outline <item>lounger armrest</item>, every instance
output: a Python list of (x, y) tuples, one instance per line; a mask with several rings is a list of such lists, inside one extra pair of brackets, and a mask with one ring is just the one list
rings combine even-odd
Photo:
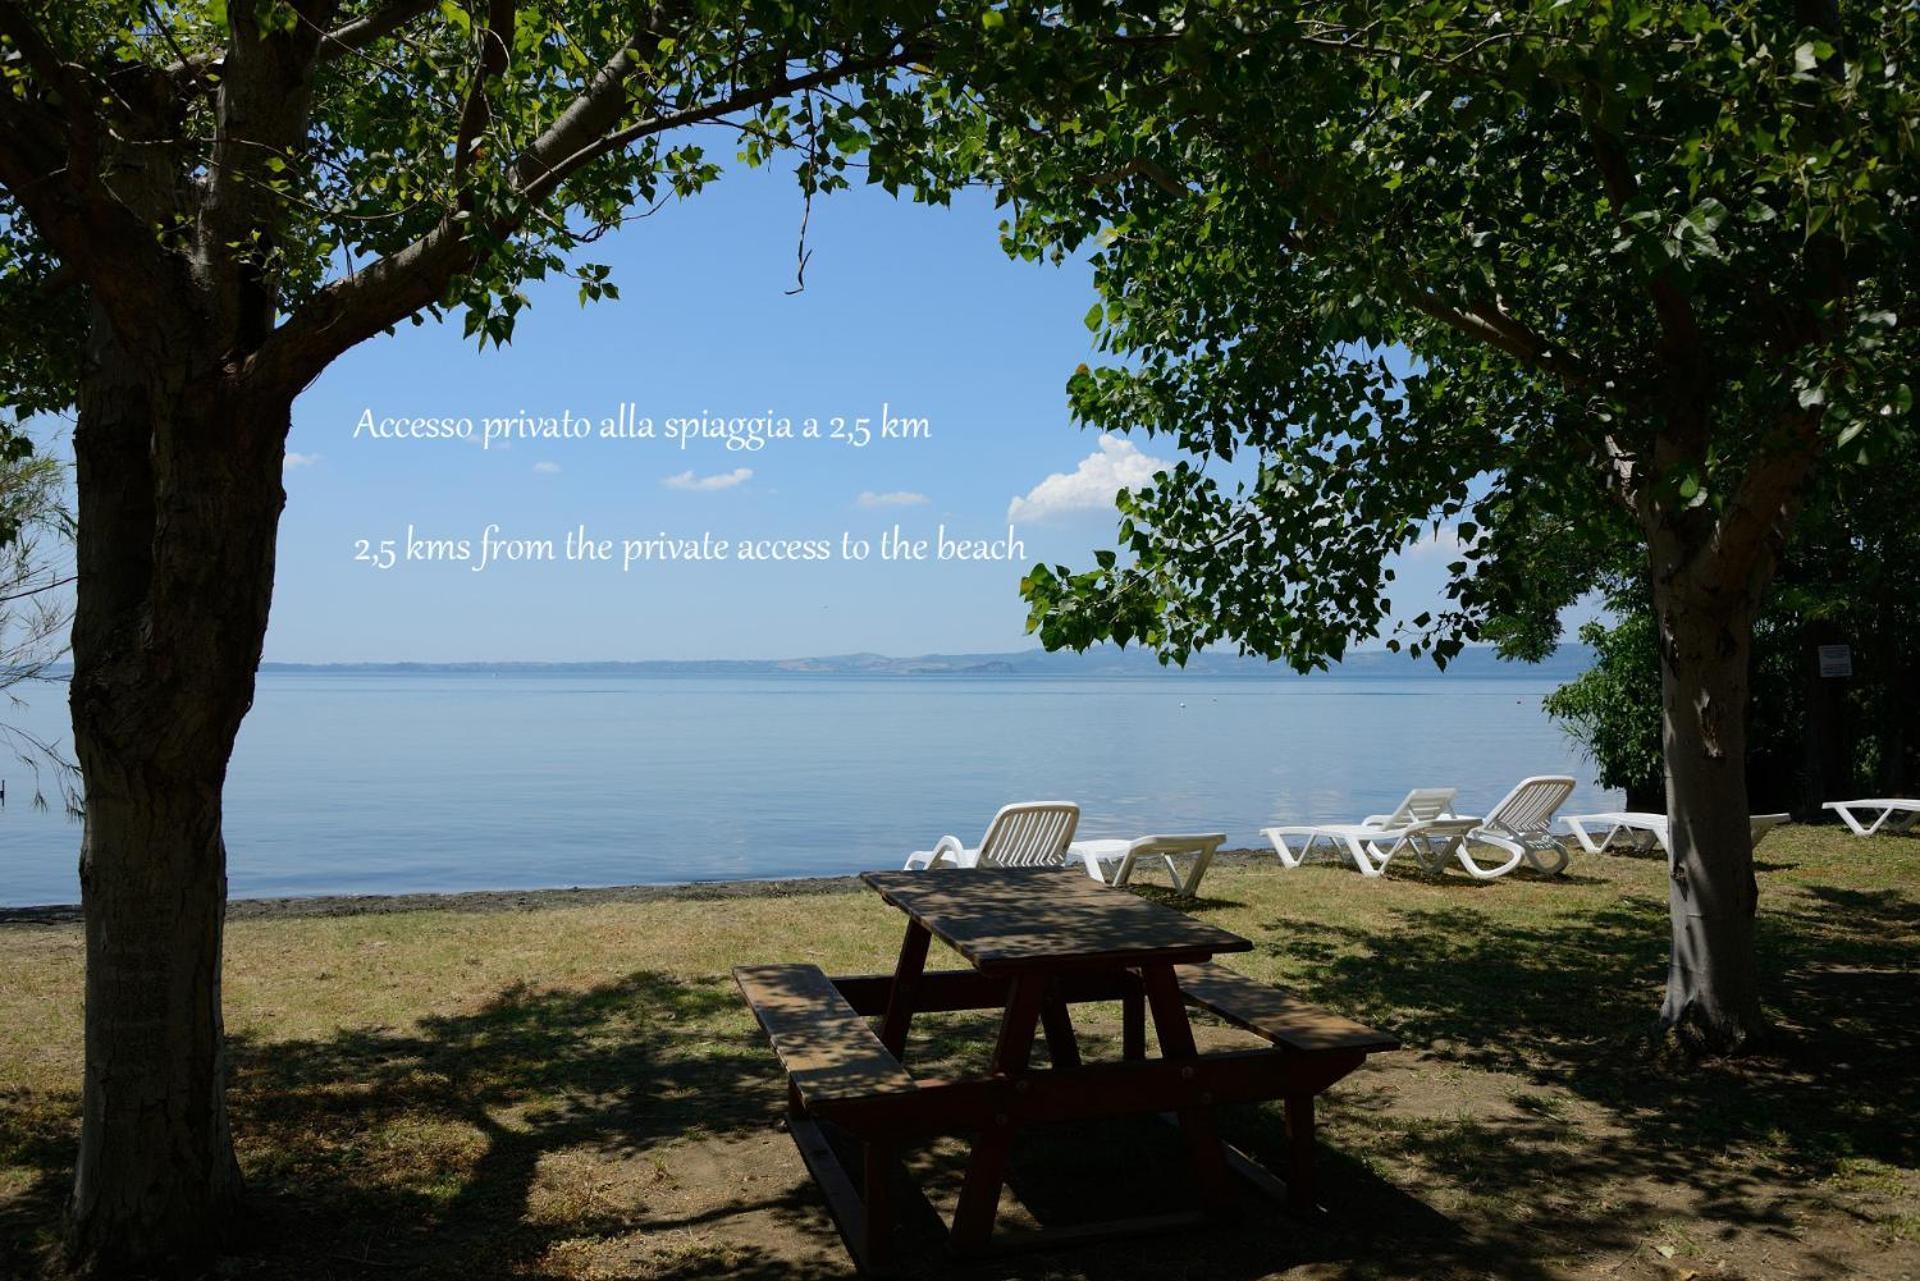
[(1129, 843), (1129, 848), (1137, 850), (1148, 850), (1163, 847), (1177, 847), (1180, 852), (1189, 852), (1199, 847), (1210, 845), (1217, 847), (1225, 843), (1227, 838), (1225, 833), (1211, 832), (1207, 833), (1158, 833), (1136, 838)]
[[(1376, 814), (1367, 816), (1360, 820), (1359, 826), (1385, 827), (1396, 817), (1392, 814)], [(1446, 820), (1466, 816), (1456, 815), (1450, 809), (1433, 816), (1437, 820)]]
[(1436, 818), (1409, 823), (1403, 830), (1409, 833), (1451, 832), (1464, 833), (1474, 830), (1482, 824), (1483, 820), (1477, 816), (1445, 815)]

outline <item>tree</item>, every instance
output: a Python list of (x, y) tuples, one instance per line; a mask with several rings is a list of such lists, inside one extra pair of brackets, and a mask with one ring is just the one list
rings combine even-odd
[[(239, 1184), (225, 1109), (220, 977), (225, 878), (220, 795), (235, 734), (251, 702), (271, 596), (284, 448), (293, 398), (345, 350), (400, 323), (459, 310), (480, 343), (508, 341), (530, 280), (571, 273), (584, 301), (615, 294), (605, 267), (574, 261), (574, 251), (651, 204), (697, 192), (720, 173), (689, 130), (726, 125), (751, 163), (790, 149), (806, 196), (847, 184), (848, 157), (867, 146), (859, 120), (911, 87), (910, 59), (937, 66), (984, 24), (967, 0), (848, 0), (801, 6), (778, 0), (561, 0), (530, 6), (511, 0), (0, 0), (0, 388), (20, 414), (77, 405), (78, 577), (70, 709), (87, 802), (80, 868), (87, 937), (86, 1058), (81, 1139), (69, 1216), (69, 1258), (78, 1270), (106, 1274), (208, 1250), (232, 1210)], [(882, 175), (893, 160), (878, 150), (866, 160)]]
[[(1816, 487), (1754, 629), (1747, 778), (1755, 811), (1790, 810), (1805, 821), (1822, 818), (1822, 802), (1843, 794), (1905, 795), (1920, 772), (1909, 724), (1920, 660), (1920, 530), (1904, 507), (1920, 475), (1920, 458), (1909, 430), (1886, 442), (1871, 468), (1831, 472)], [(1643, 693), (1659, 680), (1659, 649), (1643, 575), (1630, 567), (1607, 577), (1608, 620), (1583, 626), (1580, 637), (1596, 652), (1592, 667), (1547, 697), (1545, 707), (1584, 745), (1606, 786), (1626, 789), (1632, 809), (1661, 782), (1660, 711)], [(1828, 640), (1848, 644), (1853, 675), (1843, 679), (1820, 674), (1817, 647)]]
[(1380, 630), (1391, 611), (1387, 558), (1432, 527), (1459, 539), (1447, 610), (1414, 619), (1407, 647), (1442, 659), (1491, 632), (1546, 634), (1567, 593), (1630, 548), (1644, 566), (1661, 659), (1664, 773), (1673, 837), (1671, 970), (1661, 1022), (1696, 1047), (1732, 1048), (1762, 1029), (1745, 778), (1748, 661), (1755, 615), (1812, 478), (1877, 450), (1912, 400), (1901, 380), (1915, 353), (1914, 6), (1902, 3), (1488, 0), (1374, 0), (1370, 3), (1131, 4), (1107, 27), (1032, 25), (1007, 38), (1001, 75), (984, 83), (980, 150), (1015, 210), (1003, 234), (1022, 257), (1090, 252), (1101, 301), (1087, 321), (1114, 362), (1069, 380), (1075, 415), (1105, 431), (1161, 432), (1217, 468), (1184, 460), (1120, 501), (1119, 548), (1098, 551), (1094, 568), (1037, 567), (1024, 582), (1034, 625), (1049, 647), (1136, 640), (1173, 659), (1218, 642), (1312, 668)]

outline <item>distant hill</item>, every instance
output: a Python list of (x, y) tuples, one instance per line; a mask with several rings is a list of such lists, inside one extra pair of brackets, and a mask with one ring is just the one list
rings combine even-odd
[[(1033, 650), (1003, 653), (943, 654), (897, 657), (868, 653), (782, 659), (668, 661), (409, 663), (308, 664), (269, 662), (261, 666), (265, 672), (455, 673), (464, 672), (618, 674), (674, 676), (844, 676), (922, 678), (1010, 677), (1179, 679), (1183, 677), (1233, 677), (1263, 679), (1301, 679), (1286, 665), (1232, 654), (1204, 653), (1194, 655), (1184, 668), (1160, 665), (1151, 653), (1102, 645), (1082, 654)], [(1590, 649), (1580, 645), (1564, 645), (1539, 665), (1507, 662), (1486, 646), (1466, 648), (1442, 673), (1429, 661), (1377, 650), (1354, 653), (1331, 671), (1344, 678), (1410, 679), (1456, 677), (1567, 681), (1586, 669), (1593, 659)]]

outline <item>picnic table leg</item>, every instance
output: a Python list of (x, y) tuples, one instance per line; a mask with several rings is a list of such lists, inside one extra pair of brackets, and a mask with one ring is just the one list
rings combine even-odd
[[(1203, 1199), (1202, 1209), (1213, 1215), (1231, 1216), (1235, 1203), (1225, 1155), (1211, 1106), (1181, 1110), (1176, 1114), (1187, 1144), (1196, 1180)], [(1171, 964), (1155, 964), (1142, 968), (1142, 976), (1153, 1014), (1155, 1030), (1163, 1058), (1176, 1061), (1197, 1059), (1198, 1054), (1186, 1010)]]
[(1059, 994), (1057, 984), (1051, 984), (1041, 1007), (1041, 1018), (1051, 1064), (1054, 1068), (1065, 1069), (1079, 1068), (1082, 1062), (1068, 1007)]
[[(1014, 1135), (1010, 1118), (1005, 1113), (996, 1115), (976, 1139), (952, 1223), (951, 1243), (955, 1252), (963, 1255), (982, 1252), (991, 1237)], [(1013, 979), (991, 1067), (997, 1077), (1016, 1078), (1026, 1073), (1037, 1024), (1050, 987), (1047, 977), (1025, 973)]]
[(888, 1051), (898, 1060), (904, 1061), (904, 1052), (918, 986), (925, 967), (931, 936), (928, 928), (910, 919), (898, 958), (879, 1038)]
[(1316, 1194), (1314, 1164), (1315, 1126), (1313, 1095), (1298, 1095), (1285, 1098), (1285, 1115), (1288, 1140), (1288, 1162), (1287, 1191), (1289, 1204), (1298, 1210), (1314, 1206)]

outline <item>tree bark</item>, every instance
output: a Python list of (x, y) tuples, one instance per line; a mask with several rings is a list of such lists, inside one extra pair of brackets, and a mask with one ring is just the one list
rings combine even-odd
[(221, 794), (234, 737), (251, 702), (270, 598), (290, 395), (258, 395), (223, 378), (217, 357), (196, 347), (191, 324), (174, 326), (165, 373), (117, 340), (104, 314), (96, 319), (74, 439), (79, 505), (71, 710), (87, 803), (80, 864), (87, 956), (82, 1133), (68, 1223), (68, 1263), (82, 1274), (108, 1276), (190, 1262), (216, 1249), (241, 1187), (224, 1104), (225, 1069), (220, 978), (226, 883)]
[(1669, 887), (1672, 942), (1668, 987), (1659, 1023), (1694, 1052), (1721, 1053), (1736, 1050), (1766, 1029), (1759, 998), (1755, 935), (1758, 889), (1753, 867), (1746, 766), (1749, 662), (1753, 608), (1744, 584), (1729, 591), (1708, 592), (1655, 572), (1655, 605), (1661, 631), (1664, 745), (1671, 854)]

